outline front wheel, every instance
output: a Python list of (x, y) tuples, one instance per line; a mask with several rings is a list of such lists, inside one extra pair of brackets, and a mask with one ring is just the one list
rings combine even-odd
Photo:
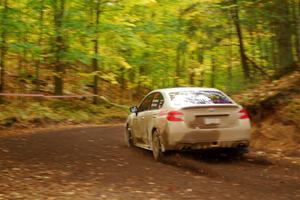
[(152, 148), (153, 156), (156, 161), (161, 161), (163, 160), (165, 156), (163, 152), (162, 151), (161, 144), (158, 132), (156, 131), (154, 131), (152, 138)]
[(134, 146), (133, 141), (132, 134), (131, 133), (131, 129), (128, 127), (126, 127), (126, 130), (124, 135), (125, 137), (125, 142), (128, 147), (130, 147)]

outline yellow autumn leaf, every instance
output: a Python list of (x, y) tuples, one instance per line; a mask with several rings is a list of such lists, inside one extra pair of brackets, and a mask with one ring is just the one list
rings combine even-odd
[(119, 61), (120, 65), (124, 67), (126, 69), (130, 69), (133, 67), (124, 60), (120, 60), (122, 61)]

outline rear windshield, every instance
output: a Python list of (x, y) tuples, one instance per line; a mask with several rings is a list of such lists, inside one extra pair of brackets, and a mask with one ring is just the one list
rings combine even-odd
[(223, 94), (221, 92), (215, 91), (202, 91), (193, 90), (189, 91), (186, 91), (170, 92), (169, 95), (173, 106), (190, 106), (194, 105), (213, 104), (232, 104), (233, 102)]

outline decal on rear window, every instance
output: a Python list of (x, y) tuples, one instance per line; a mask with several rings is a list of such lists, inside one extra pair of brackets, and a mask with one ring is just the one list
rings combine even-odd
[(201, 91), (194, 90), (190, 91), (186, 91), (170, 92), (169, 94), (171, 101), (174, 106), (182, 106), (210, 104), (232, 104), (233, 102), (223, 94), (221, 92), (215, 91)]

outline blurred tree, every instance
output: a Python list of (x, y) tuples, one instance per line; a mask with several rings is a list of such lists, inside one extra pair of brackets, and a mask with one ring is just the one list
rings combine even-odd
[(244, 45), (243, 33), (241, 28), (240, 19), (240, 8), (238, 2), (238, 0), (232, 0), (232, 5), (233, 7), (232, 12), (232, 16), (236, 30), (238, 38), (240, 51), (240, 55), (243, 69), (245, 79), (248, 80), (250, 80), (250, 71), (247, 58), (246, 51)]
[(65, 68), (66, 62), (63, 60), (65, 55), (66, 49), (66, 39), (64, 33), (64, 28), (65, 10), (66, 0), (52, 0), (53, 17), (54, 27), (54, 32), (55, 32), (53, 44), (54, 57), (54, 61), (53, 64), (55, 72), (54, 76), (55, 94), (58, 95), (62, 95), (63, 93), (63, 89)]
[(9, 10), (8, 0), (5, 0), (1, 1), (1, 30), (0, 35), (1, 39), (0, 48), (0, 93), (4, 92), (5, 88), (5, 83), (6, 65), (6, 57), (8, 49), (7, 38), (7, 29), (9, 25), (8, 24), (9, 20), (8, 19), (8, 8)]
[(290, 4), (289, 0), (274, 0), (273, 3), (273, 8), (274, 14), (273, 21), (274, 29), (276, 36), (276, 41), (278, 50), (276, 55), (278, 58), (278, 68), (276, 74), (277, 78), (278, 78), (296, 69), (295, 64), (293, 56), (292, 37), (292, 26), (291, 22), (289, 4)]
[[(0, 0), (0, 92), (19, 90), (25, 92), (37, 91), (60, 94), (79, 93), (100, 95), (106, 95), (112, 98), (129, 99), (140, 96), (150, 90), (163, 87), (184, 86), (210, 86), (231, 91), (237, 91), (243, 89), (252, 84), (270, 77), (278, 77), (295, 70), (299, 64), (300, 38), (299, 21), (299, 0), (270, 1), (234, 0), (120, 0), (26, 0), (18, 1)], [(99, 99), (95, 97), (92, 102), (97, 103)]]
[[(91, 13), (92, 18), (94, 18), (93, 26), (95, 31), (93, 40), (94, 46), (94, 55), (92, 60), (93, 68), (93, 72), (95, 73), (94, 78), (93, 89), (93, 93), (94, 95), (98, 95), (99, 94), (98, 87), (98, 80), (99, 80), (98, 76), (99, 64), (98, 60), (99, 48), (99, 33), (100, 15), (100, 7), (102, 3), (100, 0), (96, 0), (91, 2), (91, 11), (94, 13)], [(96, 96), (94, 96), (93, 101), (94, 104), (98, 104), (98, 97)]]

